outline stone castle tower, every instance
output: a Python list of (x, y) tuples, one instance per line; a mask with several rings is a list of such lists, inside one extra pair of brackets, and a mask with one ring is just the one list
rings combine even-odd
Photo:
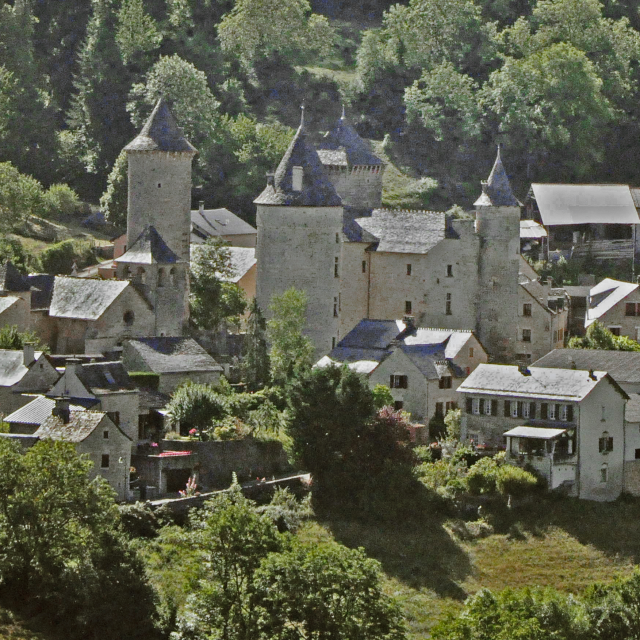
[(268, 319), (270, 315), (268, 307), (272, 296), (293, 287), (304, 290), (309, 297), (306, 333), (316, 348), (316, 354), (322, 355), (333, 347), (338, 335), (343, 209), (341, 200), (326, 173), (316, 151), (307, 136), (303, 116), (299, 128), (273, 176), (269, 176), (267, 186), (255, 201), (257, 208), (257, 301)]
[(474, 204), (476, 211), (475, 229), (479, 239), (477, 300), (476, 307), (476, 330), (481, 341), (496, 362), (507, 363), (515, 361), (518, 320), (518, 281), (520, 250), (519, 232), (520, 204), (514, 196), (498, 150), (496, 160), (488, 180), (482, 183), (482, 194)]
[(368, 143), (363, 140), (347, 119), (343, 110), (342, 116), (316, 147), (319, 157), (347, 212), (353, 210), (353, 217), (362, 216), (366, 211), (381, 207), (382, 182), (384, 163), (372, 151)]
[(188, 317), (190, 242), (191, 167), (196, 150), (186, 139), (165, 102), (161, 97), (138, 136), (125, 147), (128, 159), (128, 187), (127, 252), (117, 260), (117, 278), (132, 280), (153, 308), (156, 316), (155, 336), (181, 336)]

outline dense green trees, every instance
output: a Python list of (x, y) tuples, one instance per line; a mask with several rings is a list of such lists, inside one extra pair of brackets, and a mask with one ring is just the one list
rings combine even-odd
[(577, 349), (598, 349), (628, 351), (640, 351), (640, 343), (625, 336), (616, 336), (599, 321), (595, 321), (588, 327), (584, 337), (575, 336), (570, 339), (567, 345), (568, 348)]

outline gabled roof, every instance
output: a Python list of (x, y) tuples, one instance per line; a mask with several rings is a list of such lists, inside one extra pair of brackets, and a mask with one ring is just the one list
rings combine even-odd
[(548, 306), (548, 289), (545, 287), (536, 280), (524, 280), (524, 281), (519, 282), (520, 286), (541, 306), (546, 310), (544, 311), (555, 313)]
[(3, 264), (0, 264), (0, 291), (13, 292), (22, 292), (30, 290), (30, 285), (28, 281), (28, 277), (23, 274), (9, 261), (8, 261)]
[(520, 204), (513, 194), (508, 176), (501, 159), (500, 147), (498, 147), (497, 156), (487, 182), (482, 184), (482, 194), (478, 200), (474, 203), (474, 206), (520, 206)]
[(112, 362), (83, 363), (75, 368), (76, 375), (87, 389), (95, 393), (106, 392), (131, 391), (136, 391), (137, 387), (130, 378), (128, 373), (120, 361)]
[[(24, 365), (24, 354), (23, 350), (8, 350), (0, 349), (0, 387), (10, 387), (20, 382), (28, 372), (30, 368)], [(42, 352), (34, 352), (35, 363), (41, 356)]]
[(607, 371), (612, 378), (620, 384), (631, 383), (640, 383), (640, 352), (633, 352), (610, 350), (588, 349), (554, 349), (534, 363), (534, 366), (554, 368)]
[(257, 264), (256, 253), (255, 248), (233, 247), (229, 247), (230, 259), (230, 264), (233, 274), (230, 278), (221, 278), (230, 282), (237, 283), (251, 268)]
[(178, 262), (179, 258), (167, 245), (154, 226), (148, 225), (141, 233), (129, 249), (121, 256), (116, 258), (115, 262), (131, 263), (138, 264), (170, 264)]
[(606, 224), (640, 224), (640, 220), (628, 185), (604, 184), (600, 185), (594, 184), (589, 185), (553, 184), (532, 183), (531, 188), (544, 226), (585, 224), (589, 223)]
[[(269, 184), (255, 201), (255, 204), (320, 207), (341, 206), (342, 202), (333, 185), (327, 176), (315, 149), (308, 139), (303, 119), (300, 126), (282, 159), (273, 177), (272, 184)], [(293, 167), (303, 167), (302, 191), (294, 191), (292, 181)]]
[(91, 320), (97, 320), (131, 283), (127, 281), (84, 279), (69, 277), (56, 276), (49, 312), (49, 316), (56, 317)]
[(77, 443), (81, 442), (87, 438), (96, 428), (107, 414), (102, 411), (94, 411), (83, 410), (79, 411), (70, 411), (69, 423), (65, 423), (60, 417), (51, 414), (41, 425), (33, 435), (42, 439), (49, 439)]
[(625, 393), (606, 371), (595, 371), (592, 378), (588, 372), (581, 370), (529, 367), (526, 373), (521, 372), (518, 366), (506, 365), (480, 364), (457, 389), (460, 393), (513, 396), (551, 400), (582, 401), (603, 379), (608, 379), (623, 397), (628, 397)]
[(123, 149), (127, 151), (149, 151), (176, 152), (194, 154), (198, 152), (185, 138), (182, 130), (177, 124), (164, 98), (160, 98), (138, 136)]
[(342, 116), (317, 146), (319, 158), (324, 165), (343, 166), (378, 166), (383, 164), (382, 160), (375, 155), (371, 149), (370, 145), (361, 138), (355, 129), (348, 121), (343, 111)]
[(585, 320), (585, 327), (589, 326), (608, 311), (637, 289), (639, 285), (607, 278), (590, 289), (588, 305)]
[[(20, 408), (4, 418), (4, 422), (35, 425), (40, 425), (51, 415), (56, 403), (54, 399), (40, 395), (26, 405)], [(84, 407), (80, 405), (70, 404), (70, 411), (83, 411)]]
[(140, 359), (148, 366), (149, 370), (155, 373), (202, 372), (222, 371), (223, 369), (193, 338), (171, 337), (158, 337), (156, 338), (141, 338), (128, 340), (127, 345), (135, 351)]
[(32, 274), (28, 276), (28, 280), (31, 290), (31, 310), (42, 310), (49, 309), (51, 302), (56, 276), (49, 274)]
[(208, 237), (244, 235), (253, 235), (257, 234), (257, 230), (243, 219), (231, 212), (225, 208), (201, 210), (191, 210), (191, 243), (203, 243)]
[(374, 237), (377, 241), (376, 251), (383, 252), (417, 254), (426, 254), (442, 240), (447, 236), (446, 216), (443, 212), (394, 210), (378, 209), (373, 211), (370, 217), (357, 218), (355, 222), (367, 233)]
[(0, 296), (0, 314), (7, 310), (19, 302), (21, 298), (14, 296)]

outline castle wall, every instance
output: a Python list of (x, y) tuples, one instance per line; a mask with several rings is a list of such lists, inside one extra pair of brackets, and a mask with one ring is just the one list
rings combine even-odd
[(381, 206), (382, 178), (385, 166), (357, 166), (353, 167), (324, 165), (327, 176), (333, 184), (336, 191), (343, 201), (342, 205), (367, 209), (379, 208)]
[[(347, 276), (343, 269), (341, 252), (342, 246), (342, 207), (304, 207), (259, 205), (257, 211), (258, 239), (256, 253), (258, 271), (256, 295), (258, 303), (268, 320), (271, 316), (268, 306), (273, 295), (282, 293), (292, 287), (306, 291), (309, 297), (305, 334), (311, 339), (316, 349), (316, 357), (321, 357), (332, 348), (333, 341), (338, 339), (339, 318), (334, 315), (334, 299), (339, 303), (341, 275)], [(336, 257), (338, 261), (338, 278), (335, 272)]]
[(128, 151), (128, 177), (129, 183), (127, 229), (127, 247), (131, 247), (137, 238), (147, 225), (154, 226), (165, 242), (181, 259), (188, 262), (190, 253), (191, 195), (191, 171), (192, 153), (140, 152)]
[(368, 298), (369, 290), (369, 276), (371, 264), (371, 252), (365, 251), (370, 243), (355, 243), (345, 242), (342, 246), (342, 276), (340, 284), (340, 306), (339, 329), (339, 340), (350, 331), (364, 318), (369, 318)]

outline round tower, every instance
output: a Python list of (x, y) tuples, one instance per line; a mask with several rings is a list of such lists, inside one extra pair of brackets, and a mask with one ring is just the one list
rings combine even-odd
[(497, 157), (488, 180), (482, 183), (482, 194), (474, 204), (476, 211), (475, 230), (481, 240), (479, 244), (476, 329), (479, 337), (494, 362), (512, 363), (516, 356), (518, 309), (518, 282), (520, 251), (520, 204), (514, 195), (498, 149)]
[(309, 141), (302, 116), (300, 126), (274, 174), (269, 176), (267, 186), (255, 201), (257, 208), (257, 244), (256, 248), (257, 268), (256, 296), (258, 304), (268, 318), (270, 313), (268, 308), (273, 295), (278, 295), (292, 287), (306, 291), (309, 298), (305, 333), (314, 344), (318, 356), (326, 354), (337, 342), (340, 305), (340, 287), (343, 207), (341, 201), (324, 170), (317, 153)]
[(186, 139), (177, 124), (164, 99), (160, 98), (149, 118), (138, 136), (125, 147), (128, 160), (128, 184), (127, 247), (131, 247), (146, 227), (153, 226), (168, 246), (181, 260), (190, 261), (190, 250), (191, 166), (196, 150)]

